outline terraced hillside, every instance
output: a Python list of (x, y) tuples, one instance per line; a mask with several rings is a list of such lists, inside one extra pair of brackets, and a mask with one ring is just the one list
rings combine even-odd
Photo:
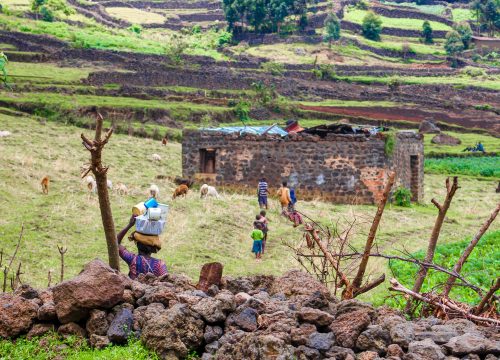
[[(333, 121), (347, 117), (358, 123), (389, 123), (405, 127), (415, 127), (424, 119), (431, 118), (449, 128), (455, 126), (480, 129), (500, 134), (499, 108), (500, 69), (489, 63), (463, 58), (459, 68), (451, 68), (443, 47), (443, 38), (457, 17), (461, 18), (469, 16), (459, 7), (423, 7), (392, 3), (369, 3), (369, 10), (379, 14), (383, 22), (381, 41), (371, 41), (360, 35), (362, 18), (368, 11), (347, 1), (337, 3), (321, 2), (308, 6), (308, 27), (301, 32), (293, 32), (286, 35), (239, 33), (233, 36), (224, 30), (226, 26), (221, 1), (100, 1), (68, 0), (66, 11), (55, 11), (54, 22), (42, 21), (31, 9), (30, 0), (7, 0), (0, 15), (0, 48), (11, 59), (7, 67), (10, 87), (0, 92), (0, 105), (7, 109), (21, 111), (84, 126), (88, 123), (86, 113), (96, 105), (121, 132), (159, 138), (167, 131), (171, 137), (179, 137), (181, 128), (252, 119), (277, 123), (290, 118)], [(340, 40), (330, 46), (322, 41), (324, 18), (332, 11), (342, 18)], [(434, 44), (427, 45), (420, 41), (423, 20), (428, 20), (434, 29)]]

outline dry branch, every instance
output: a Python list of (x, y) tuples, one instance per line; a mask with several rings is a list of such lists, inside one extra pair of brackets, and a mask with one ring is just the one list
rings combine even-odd
[(65, 248), (62, 246), (57, 245), (58, 250), (60, 254), (60, 260), (61, 264), (60, 269), (60, 282), (63, 282), (64, 276), (64, 255), (67, 251), (67, 248)]
[(499, 276), (494, 284), (487, 293), (482, 299), (478, 306), (473, 310), (475, 314), (481, 314), (484, 309), (484, 308), (490, 301), (494, 295), (494, 293), (500, 289), (500, 278)]
[[(473, 238), (467, 247), (462, 254), (457, 262), (453, 268), (453, 271), (458, 274), (461, 270), (464, 264), (465, 263), (475, 247), (478, 243), (483, 235), (487, 230), (498, 214), (500, 210), (500, 201), (494, 210), (491, 214), (489, 218), (485, 221), (477, 233)], [(454, 283), (457, 277), (451, 274), (448, 279), (445, 287), (443, 291), (443, 296), (448, 296)]]

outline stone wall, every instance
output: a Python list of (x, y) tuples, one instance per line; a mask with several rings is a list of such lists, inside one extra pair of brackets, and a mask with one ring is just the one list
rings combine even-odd
[(417, 19), (440, 22), (452, 26), (454, 22), (453, 21), (442, 16), (422, 12), (414, 8), (406, 7), (393, 7), (375, 4), (369, 7), (376, 13), (387, 17), (394, 18), (402, 18)]
[(420, 136), (413, 133), (397, 134), (394, 159), (385, 155), (385, 140), (383, 136), (345, 135), (328, 134), (324, 139), (310, 135), (295, 135), (283, 139), (269, 136), (240, 136), (236, 134), (224, 135), (216, 133), (185, 130), (183, 136), (182, 160), (184, 177), (201, 177), (201, 149), (216, 149), (215, 183), (220, 186), (242, 188), (254, 193), (259, 178), (266, 176), (273, 191), (285, 180), (296, 189), (300, 199), (320, 198), (338, 203), (373, 203), (380, 199), (390, 169), (396, 170), (398, 181), (408, 187), (412, 186), (410, 162), (410, 155), (416, 156), (418, 160), (418, 183), (415, 187), (415, 199), (422, 199), (423, 166), (423, 144)]
[[(400, 37), (414, 37), (419, 38), (422, 36), (422, 32), (419, 30), (407, 29), (397, 28), (383, 27), (381, 33), (384, 35), (388, 35)], [(360, 24), (354, 23), (349, 21), (343, 20), (341, 24), (342, 29), (352, 31), (360, 34), (362, 29)], [(433, 30), (433, 38), (445, 38), (447, 31), (439, 30)]]

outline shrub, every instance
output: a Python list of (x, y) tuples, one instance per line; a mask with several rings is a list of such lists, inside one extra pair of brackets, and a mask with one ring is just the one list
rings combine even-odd
[(47, 7), (46, 6), (42, 6), (39, 12), (43, 21), (49, 22), (53, 22), (54, 20), (54, 15), (52, 11)]
[(407, 43), (403, 43), (401, 47), (401, 51), (400, 52), (403, 59), (406, 60), (408, 59), (409, 55), (415, 54), (415, 50), (411, 48), (409, 44)]
[(392, 156), (393, 152), (394, 152), (395, 140), (394, 134), (390, 133), (388, 133), (385, 138), (384, 151), (387, 157), (388, 156)]
[(217, 44), (220, 48), (221, 47), (227, 44), (230, 44), (232, 40), (232, 33), (226, 31), (222, 31), (217, 39)]
[(464, 50), (464, 45), (461, 38), (459, 33), (457, 31), (453, 30), (446, 34), (446, 40), (444, 46), (445, 49), (448, 55), (452, 56), (452, 66), (456, 66), (456, 57), (460, 52)]
[(426, 44), (431, 44), (434, 42), (433, 39), (433, 30), (428, 20), (424, 21), (422, 31), (423, 42)]
[(455, 30), (460, 36), (464, 49), (468, 49), (469, 48), (473, 33), (471, 28), (468, 22), (464, 21), (454, 25), (453, 27)]
[(278, 76), (282, 76), (284, 73), (285, 69), (284, 64), (270, 61), (262, 64), (262, 68), (267, 72), (272, 74), (273, 75)]
[(486, 71), (485, 73), (484, 69), (468, 66), (461, 70), (461, 74), (464, 75), (471, 77), (487, 76), (486, 75)]
[(244, 122), (249, 120), (249, 114), (251, 107), (250, 103), (246, 101), (240, 100), (236, 105), (234, 109), (234, 112), (236, 116), (240, 121)]
[(376, 41), (380, 41), (380, 34), (382, 30), (382, 21), (379, 16), (374, 13), (370, 11), (366, 15), (363, 19), (362, 24), (362, 33), (365, 38)]
[(136, 24), (133, 24), (127, 29), (137, 34), (140, 34), (142, 31), (142, 27), (140, 25)]
[(320, 64), (318, 68), (313, 69), (312, 71), (316, 78), (322, 80), (336, 80), (337, 78), (336, 72), (334, 66), (330, 64)]
[(330, 47), (332, 42), (333, 41), (337, 41), (340, 37), (340, 22), (337, 16), (333, 13), (332, 13), (327, 16), (327, 17), (324, 22), (325, 30), (325, 32), (323, 36), (323, 41), (328, 42)]
[(360, 0), (355, 4), (355, 8), (362, 10), (367, 10), (369, 7), (369, 5), (367, 1), (365, 0)]
[(410, 190), (402, 186), (399, 186), (396, 190), (393, 195), (393, 199), (394, 203), (398, 206), (406, 207), (410, 207), (411, 205), (411, 200), (412, 194)]
[(400, 78), (396, 77), (393, 77), (389, 80), (388, 85), (389, 90), (393, 92), (397, 92), (402, 84), (402, 82)]

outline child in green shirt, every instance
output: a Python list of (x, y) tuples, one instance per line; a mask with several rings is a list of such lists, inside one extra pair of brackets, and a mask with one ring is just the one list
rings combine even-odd
[(251, 238), (254, 240), (253, 243), (252, 252), (256, 254), (256, 258), (258, 261), (261, 257), (262, 249), (262, 241), (264, 237), (264, 234), (261, 228), (262, 228), (262, 223), (257, 219), (254, 223), (254, 228), (251, 234)]

